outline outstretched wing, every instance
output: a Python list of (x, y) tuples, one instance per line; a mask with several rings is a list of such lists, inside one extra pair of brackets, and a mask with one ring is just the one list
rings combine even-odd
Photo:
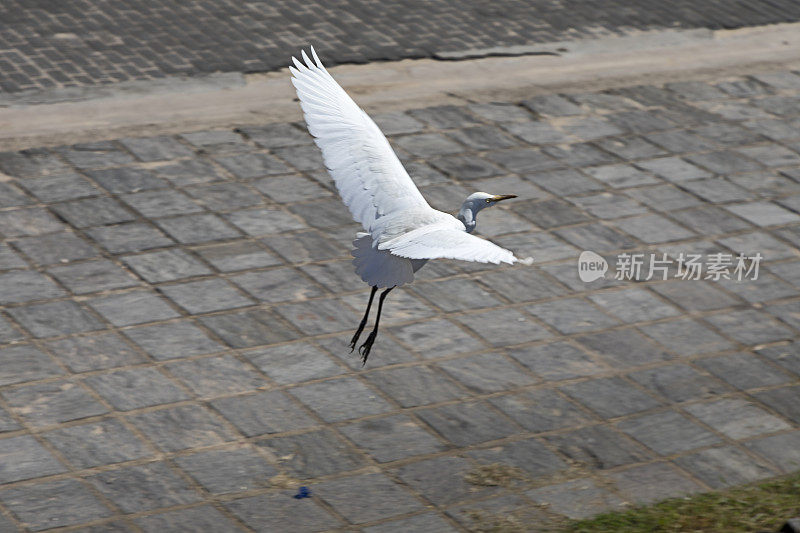
[(391, 254), (411, 259), (430, 259), (445, 258), (477, 262), (498, 264), (502, 262), (512, 264), (519, 261), (527, 263), (527, 260), (521, 260), (515, 257), (513, 253), (491, 242), (454, 228), (446, 224), (432, 224), (414, 230), (394, 239), (379, 244), (378, 250), (389, 250)]
[(326, 166), (353, 218), (369, 232), (375, 219), (394, 212), (414, 208), (430, 208), (397, 157), (382, 132), (367, 114), (361, 110), (325, 69), (312, 47), (313, 63), (302, 50), (304, 64), (293, 57), (292, 82), (296, 89), (309, 131), (314, 136), (317, 146), (321, 149)]

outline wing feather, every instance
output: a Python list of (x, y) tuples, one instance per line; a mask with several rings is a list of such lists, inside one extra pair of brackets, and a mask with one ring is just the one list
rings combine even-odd
[(356, 221), (361, 223), (366, 231), (371, 231), (374, 221), (383, 216), (408, 209), (430, 208), (395, 154), (384, 135), (368, 115), (361, 110), (326, 70), (312, 47), (311, 52), (313, 62), (304, 51), (301, 52), (302, 62), (292, 56), (293, 66), (289, 67), (293, 76), (292, 83), (296, 89), (308, 128), (322, 152), (326, 166), (342, 198)]
[(378, 250), (388, 250), (394, 255), (411, 259), (431, 259), (444, 258), (495, 264), (504, 263), (512, 264), (520, 260), (511, 252), (491, 242), (444, 224), (432, 224), (411, 231), (394, 239), (379, 244)]

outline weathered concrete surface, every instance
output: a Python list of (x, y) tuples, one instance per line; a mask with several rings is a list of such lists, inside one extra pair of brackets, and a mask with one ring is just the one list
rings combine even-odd
[[(523, 98), (464, 104), (374, 114), (433, 206), (451, 211), (473, 190), (518, 194), (520, 199), (480, 215), (478, 231), (537, 263), (513, 268), (434, 260), (411, 286), (390, 294), (379, 340), (365, 370), (346, 347), (368, 294), (350, 267), (349, 243), (356, 228), (334, 192), (314, 145), (298, 125), (254, 115), (239, 129), (186, 130), (161, 137), (163, 122), (123, 126), (141, 134), (76, 145), (50, 130), (63, 144), (0, 153), (0, 530), (97, 527), (101, 531), (319, 531), (464, 531), (502, 521), (537, 527), (560, 519), (756, 480), (800, 469), (800, 352), (800, 74), (759, 64), (751, 76), (721, 76), (698, 82), (672, 80), (592, 91), (581, 70), (561, 94), (534, 77), (549, 71), (542, 64), (511, 80)], [(619, 253), (763, 254), (759, 281), (676, 280), (674, 263), (667, 280), (580, 282), (575, 260), (587, 248), (613, 260)], [(358, 83), (352, 66), (336, 72), (374, 110), (400, 91), (399, 72), (414, 73), (417, 88), (434, 66), (405, 64), (398, 71), (383, 65), (363, 70), (386, 73), (389, 90)], [(475, 87), (528, 60), (516, 57), (494, 72), (486, 59), (472, 63)], [(92, 101), (97, 108), (83, 132), (102, 127), (102, 102)], [(294, 499), (298, 486), (310, 487), (311, 498)], [(285, 87), (258, 98), (284, 97)]]
[[(519, 100), (554, 91), (583, 91), (635, 84), (692, 79), (700, 80), (800, 66), (800, 25), (786, 24), (766, 27), (718, 31), (701, 30), (652, 32), (633, 36), (553, 44), (546, 49), (565, 50), (557, 56), (492, 57), (467, 61), (410, 60), (366, 65), (345, 65), (331, 69), (333, 73), (363, 107), (370, 111), (400, 110), (429, 105)], [(0, 98), (8, 107), (0, 108), (0, 147), (11, 149), (86, 141), (130, 135), (179, 132), (193, 129), (297, 120), (300, 116), (286, 71), (259, 75), (228, 74), (205, 78), (173, 79), (149, 85), (137, 82), (112, 88), (65, 89), (32, 95), (7, 95)]]

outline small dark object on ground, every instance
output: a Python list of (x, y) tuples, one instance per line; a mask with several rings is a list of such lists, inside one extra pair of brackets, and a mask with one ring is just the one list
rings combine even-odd
[(311, 492), (309, 488), (305, 486), (300, 486), (296, 495), (292, 496), (296, 499), (300, 499), (307, 498), (311, 496)]

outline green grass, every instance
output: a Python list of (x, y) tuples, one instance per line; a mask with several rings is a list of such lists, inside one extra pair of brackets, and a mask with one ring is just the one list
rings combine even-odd
[(660, 533), (675, 532), (686, 533), (695, 532), (722, 533), (768, 531), (778, 531), (787, 519), (800, 516), (800, 472), (789, 476), (755, 484), (735, 488), (720, 492), (700, 494), (684, 498), (671, 499), (651, 506), (639, 507), (625, 511), (606, 513), (590, 519), (571, 522), (562, 530), (577, 533)]

